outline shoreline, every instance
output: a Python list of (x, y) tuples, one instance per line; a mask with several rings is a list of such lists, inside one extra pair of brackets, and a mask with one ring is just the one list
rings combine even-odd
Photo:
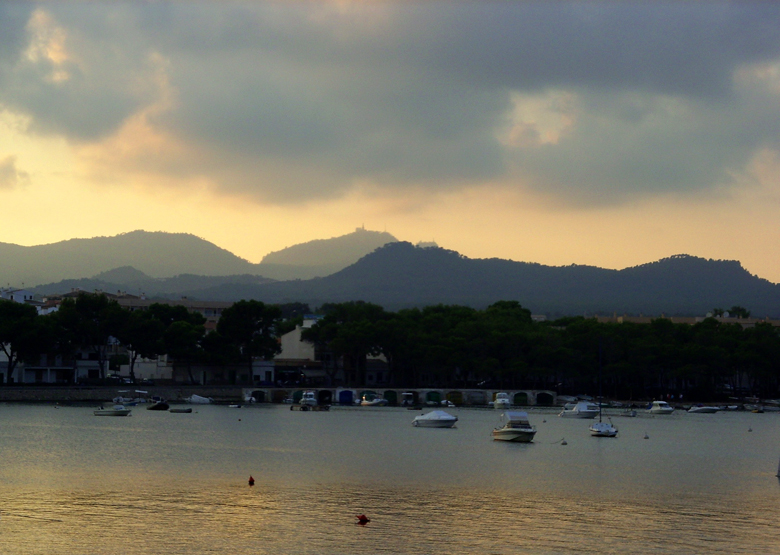
[(217, 403), (226, 402), (243, 402), (243, 392), (245, 388), (236, 386), (217, 387), (201, 386), (181, 386), (177, 385), (163, 386), (141, 386), (129, 385), (125, 387), (104, 386), (13, 386), (3, 385), (0, 389), (0, 403), (56, 403), (60, 404), (83, 403), (107, 403), (124, 392), (128, 395), (140, 391), (144, 391), (147, 397), (158, 396), (165, 399), (171, 403), (185, 403), (184, 399), (193, 394), (213, 398)]

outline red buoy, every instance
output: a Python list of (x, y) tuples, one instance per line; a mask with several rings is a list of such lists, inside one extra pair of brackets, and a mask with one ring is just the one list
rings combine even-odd
[(366, 515), (363, 514), (355, 516), (358, 520), (357, 524), (364, 525), (371, 521), (370, 520)]
[(253, 486), (255, 482), (254, 478), (250, 475), (248, 482), (249, 486)]

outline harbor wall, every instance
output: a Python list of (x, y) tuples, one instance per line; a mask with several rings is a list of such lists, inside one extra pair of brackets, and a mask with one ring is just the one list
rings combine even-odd
[[(388, 400), (391, 405), (401, 405), (403, 393), (411, 393), (413, 405), (430, 405), (451, 403), (460, 406), (488, 406), (499, 390), (486, 390), (435, 388), (405, 389), (377, 388), (251, 388), (235, 386), (186, 386), (176, 385), (108, 387), (102, 386), (0, 386), (0, 402), (65, 403), (106, 403), (118, 396), (132, 397), (142, 390), (147, 397), (158, 396), (174, 403), (179, 402), (194, 394), (211, 398), (218, 403), (243, 403), (250, 397), (257, 403), (282, 403), (300, 396), (305, 389), (315, 391), (320, 404), (350, 405), (358, 403), (364, 394), (368, 392)], [(556, 392), (547, 390), (501, 390), (508, 393), (514, 406), (548, 406), (558, 404)]]

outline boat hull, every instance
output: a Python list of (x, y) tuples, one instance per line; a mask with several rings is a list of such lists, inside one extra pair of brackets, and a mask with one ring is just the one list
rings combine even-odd
[(567, 412), (565, 411), (559, 414), (560, 417), (567, 418), (593, 419), (598, 415), (598, 411), (589, 412), (582, 411), (576, 412)]
[(127, 416), (131, 413), (131, 409), (116, 409), (118, 410), (110, 409), (106, 409), (102, 410), (95, 410), (94, 413), (95, 416)]
[(416, 427), (435, 428), (452, 428), (455, 424), (457, 420), (445, 421), (415, 420), (412, 425)]
[(492, 431), (493, 440), (520, 443), (528, 443), (532, 442), (537, 430), (498, 429)]
[(589, 429), (591, 436), (598, 437), (616, 437), (618, 432), (617, 428), (605, 422), (598, 422), (590, 426)]
[(439, 428), (450, 428), (454, 426), (458, 419), (458, 417), (441, 410), (436, 410), (423, 415), (418, 416), (413, 420), (412, 425), (416, 427)]

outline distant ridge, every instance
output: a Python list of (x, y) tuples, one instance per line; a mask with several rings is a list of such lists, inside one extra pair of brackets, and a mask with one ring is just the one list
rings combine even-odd
[(363, 256), (388, 243), (397, 242), (396, 238), (387, 232), (371, 231), (357, 227), (354, 233), (328, 239), (315, 240), (300, 244), (267, 254), (260, 262), (261, 267), (267, 264), (303, 266), (338, 266), (336, 271), (353, 263)]
[(0, 258), (3, 262), (0, 278), (1, 282), (20, 286), (23, 282), (27, 287), (66, 279), (88, 277), (120, 267), (130, 266), (152, 277), (161, 278), (187, 273), (213, 276), (249, 273), (258, 273), (255, 265), (209, 242), (190, 234), (136, 231), (110, 237), (97, 237), (89, 239), (73, 239), (51, 244), (27, 247), (0, 243)]
[[(253, 265), (193, 235), (135, 232), (118, 237), (68, 242), (48, 246), (47, 259), (72, 264), (81, 271), (72, 279), (56, 279), (46, 285), (25, 287), (42, 294), (64, 293), (73, 289), (138, 292), (169, 298), (184, 296), (198, 299), (233, 301), (250, 298), (272, 303), (304, 302), (315, 308), (325, 303), (361, 300), (377, 303), (389, 310), (439, 304), (455, 304), (481, 308), (500, 300), (516, 300), (534, 312), (552, 315), (704, 315), (716, 307), (744, 306), (754, 317), (780, 317), (780, 286), (748, 273), (738, 261), (703, 259), (685, 254), (621, 270), (575, 265), (557, 267), (498, 259), (470, 259), (456, 252), (436, 247), (416, 247), (408, 242), (389, 242), (360, 258), (356, 262), (329, 275), (308, 279), (299, 278), (277, 281), (270, 280), (268, 270), (306, 269), (310, 274), (324, 267), (262, 263)], [(342, 237), (312, 243), (325, 252), (344, 241)], [(18, 257), (20, 249), (29, 254), (33, 248), (0, 245), (0, 257), (5, 249)], [(180, 250), (169, 259), (158, 250), (167, 242)], [(165, 261), (161, 268), (176, 274), (165, 276), (148, 270)], [(290, 249), (287, 260), (300, 261), (292, 256), (307, 249)], [(120, 250), (122, 264), (106, 254)], [(99, 268), (88, 278), (82, 277), (85, 268)], [(1, 271), (20, 267), (6, 264)], [(376, 232), (357, 231), (375, 236)], [(232, 268), (239, 270), (224, 276)]]
[(336, 274), (319, 279), (270, 283), (257, 286), (223, 286), (199, 292), (215, 300), (232, 300), (253, 298), (266, 302), (305, 302), (315, 306), (325, 303), (358, 300), (373, 302), (392, 310), (438, 304), (456, 304), (481, 308), (500, 300), (516, 300), (533, 311), (553, 315), (617, 314), (672, 315), (702, 315), (716, 307), (737, 305), (745, 307), (756, 317), (780, 317), (780, 286), (750, 274), (737, 261), (720, 261), (680, 255), (636, 267), (618, 270), (576, 265), (557, 267), (498, 259), (470, 259), (456, 252), (439, 248), (419, 248), (403, 241), (385, 245)]
[(248, 274), (225, 276), (206, 276), (183, 274), (168, 278), (151, 278), (130, 267), (125, 267), (116, 270), (105, 272), (91, 278), (70, 279), (29, 288), (28, 289), (43, 296), (60, 294), (78, 290), (89, 292), (100, 291), (113, 294), (123, 293), (153, 299), (177, 299), (183, 297), (209, 299), (207, 290), (224, 285), (236, 286), (265, 284), (274, 281), (265, 277)]
[[(396, 239), (391, 234), (360, 229), (353, 233), (331, 239), (314, 241), (291, 247), (267, 256), (262, 264), (253, 264), (205, 240), (190, 234), (178, 233), (135, 231), (111, 237), (97, 237), (89, 239), (73, 239), (50, 244), (27, 247), (0, 242), (0, 283), (4, 285), (29, 287), (68, 280), (92, 279), (121, 284), (146, 277), (161, 279), (187, 274), (205, 276), (251, 275), (277, 279), (305, 279), (332, 274), (353, 263), (379, 246)], [(145, 276), (123, 275), (129, 267)]]

